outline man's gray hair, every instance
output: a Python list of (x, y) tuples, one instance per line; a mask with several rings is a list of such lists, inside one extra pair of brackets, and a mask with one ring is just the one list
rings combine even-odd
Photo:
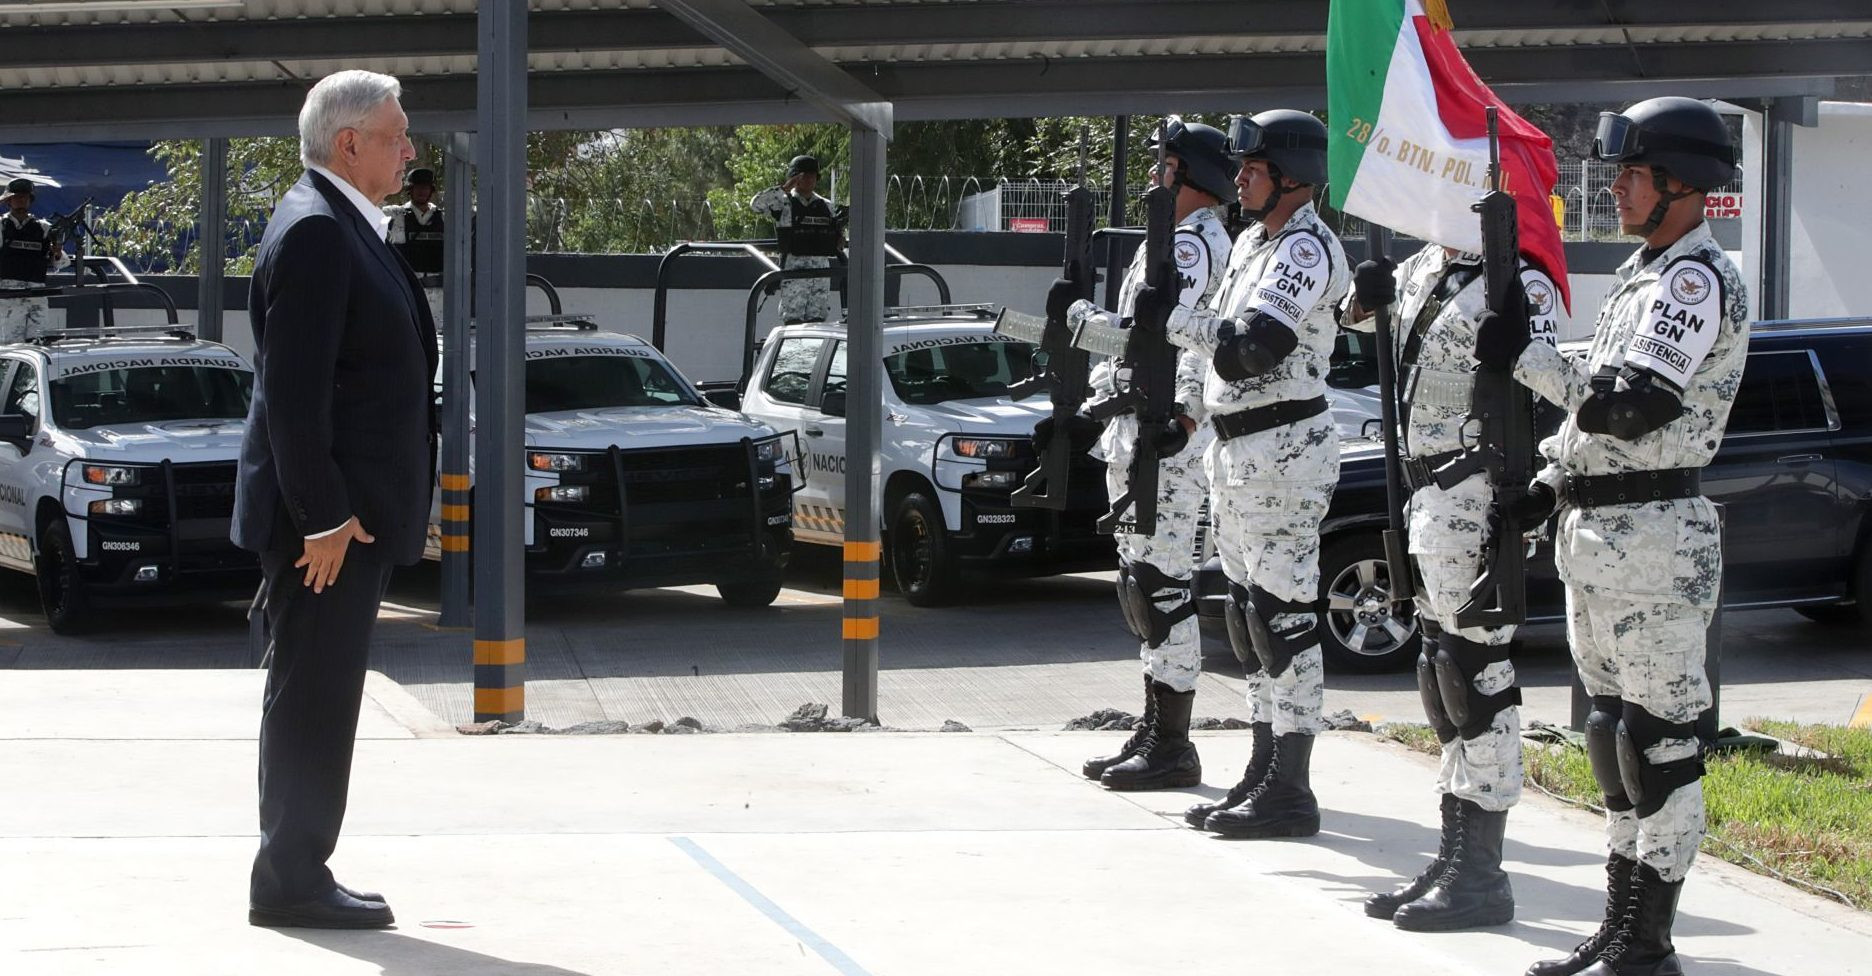
[(346, 128), (361, 128), (367, 118), (383, 102), (401, 97), (400, 82), (394, 76), (363, 70), (351, 69), (331, 74), (322, 79), (309, 91), (298, 118), (302, 162), (308, 165), (330, 165), (337, 133)]

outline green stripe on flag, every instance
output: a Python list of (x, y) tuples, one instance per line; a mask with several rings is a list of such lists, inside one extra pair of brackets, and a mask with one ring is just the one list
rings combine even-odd
[(1404, 19), (1407, 0), (1330, 0), (1326, 58), (1328, 95), (1329, 167), (1331, 206), (1342, 210), (1360, 166), (1367, 141), (1377, 123), (1383, 101), (1387, 77)]

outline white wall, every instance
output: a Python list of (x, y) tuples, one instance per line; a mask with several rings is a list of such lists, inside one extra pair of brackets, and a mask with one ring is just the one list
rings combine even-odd
[[(1789, 318), (1823, 318), (1872, 314), (1872, 303), (1857, 286), (1865, 280), (1872, 249), (1872, 208), (1867, 205), (1864, 175), (1868, 158), (1872, 156), (1872, 104), (1821, 101), (1817, 127), (1793, 127), (1792, 209), (1790, 247)], [(1764, 216), (1756, 201), (1764, 202), (1761, 143), (1765, 128), (1759, 112), (1745, 114), (1745, 192), (1749, 195), (1744, 217), (1743, 274), (1751, 289), (1751, 312), (1759, 317), (1759, 284)]]

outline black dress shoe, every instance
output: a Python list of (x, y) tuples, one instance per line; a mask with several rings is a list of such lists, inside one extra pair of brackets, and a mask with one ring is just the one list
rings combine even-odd
[(342, 883), (334, 882), (339, 890), (359, 901), (370, 902), (387, 903), (385, 897), (379, 893), (356, 890)]
[(394, 925), (394, 915), (384, 902), (358, 900), (341, 888), (335, 887), (322, 896), (292, 904), (275, 906), (250, 904), (249, 922), (253, 926), (335, 929), (379, 929)]

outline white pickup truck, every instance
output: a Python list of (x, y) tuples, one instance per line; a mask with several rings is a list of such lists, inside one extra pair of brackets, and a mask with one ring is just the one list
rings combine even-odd
[[(994, 333), (994, 305), (949, 305), (886, 309), (881, 345), (886, 380), (880, 466), (882, 528), (889, 574), (901, 593), (916, 606), (940, 605), (955, 598), (966, 575), (997, 573), (1036, 575), (1112, 567), (1113, 540), (1095, 533), (1095, 522), (1107, 512), (1103, 465), (1082, 455), (1072, 470), (1070, 504), (1064, 512), (1011, 506), (1009, 496), (1036, 463), (1030, 431), (1050, 409), (1044, 397), (1015, 402), (1006, 396), (1009, 383), (1028, 377), (1035, 346)], [(843, 323), (809, 323), (779, 326), (765, 340), (740, 397), (746, 414), (778, 430), (798, 431), (802, 448), (802, 488), (794, 499), (794, 532), (802, 543), (841, 545), (845, 514), (847, 343)]]
[(232, 546), (229, 533), (239, 452), (254, 378), (249, 363), (228, 346), (199, 340), (179, 325), (67, 331), (0, 348), (0, 567), (35, 575), (50, 629), (65, 635), (96, 625), (95, 602), (191, 596), (251, 596), (259, 576), (256, 558)]
[[(528, 575), (557, 584), (585, 582), (641, 587), (713, 583), (723, 600), (733, 606), (768, 606), (777, 597), (792, 541), (790, 503), (793, 481), (788, 438), (738, 412), (711, 404), (659, 351), (635, 336), (601, 331), (570, 316), (553, 316), (557, 321), (529, 325), (525, 339), (525, 558)], [(429, 559), (440, 559), (440, 493), (431, 516)]]

